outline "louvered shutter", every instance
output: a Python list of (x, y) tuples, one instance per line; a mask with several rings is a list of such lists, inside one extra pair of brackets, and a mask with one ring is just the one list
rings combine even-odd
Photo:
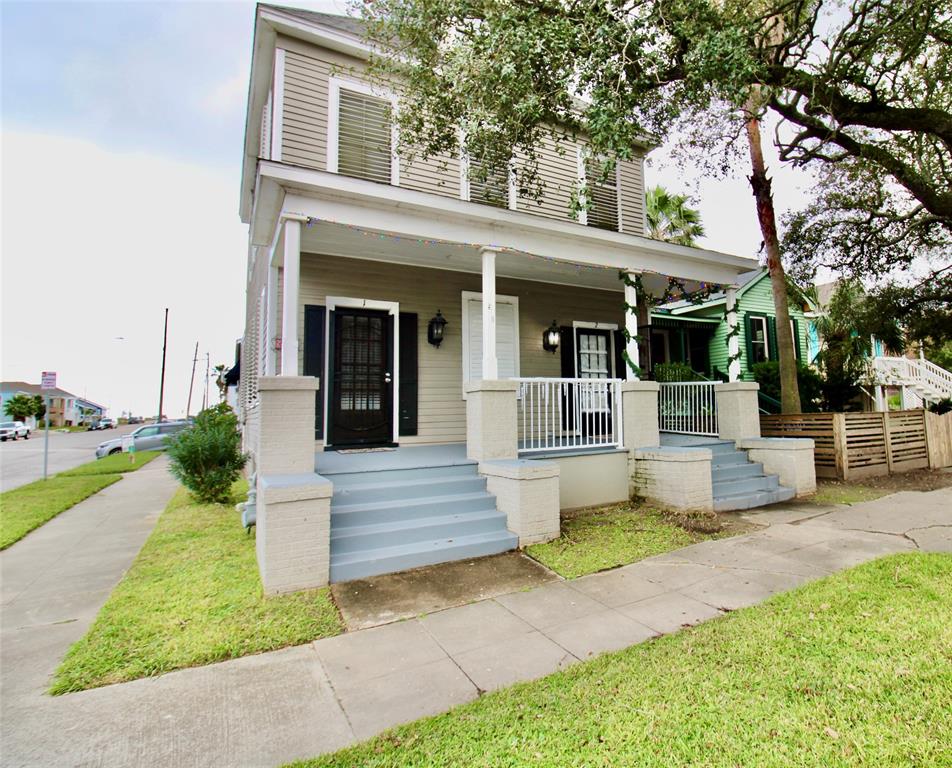
[[(514, 304), (502, 301), (497, 296), (496, 315), (496, 349), (499, 380), (519, 376), (516, 366), (517, 349), (518, 345), (516, 308)], [(482, 379), (482, 303), (480, 298), (470, 298), (468, 308), (468, 327), (466, 331), (469, 335), (467, 370), (469, 381), (477, 381)]]
[(342, 88), (339, 93), (338, 173), (387, 184), (391, 183), (392, 143), (392, 134), (389, 116), (390, 103), (384, 99), (347, 90)]
[(773, 361), (779, 360), (779, 353), (776, 329), (776, 319), (772, 316), (767, 316), (768, 349), (769, 359)]
[(587, 225), (608, 230), (618, 231), (618, 193), (616, 172), (614, 168), (605, 176), (601, 162), (589, 157), (585, 164), (586, 183), (591, 203), (587, 210)]

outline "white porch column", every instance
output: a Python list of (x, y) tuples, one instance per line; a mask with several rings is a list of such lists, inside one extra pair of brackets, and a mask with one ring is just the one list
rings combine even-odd
[(487, 380), (494, 380), (498, 378), (498, 363), (496, 349), (496, 252), (489, 248), (482, 248), (482, 260), (482, 379)]
[(726, 317), (728, 329), (731, 334), (728, 343), (728, 353), (730, 360), (728, 368), (729, 382), (739, 381), (741, 368), (739, 355), (739, 335), (737, 334), (738, 322), (736, 307), (736, 287), (731, 286), (726, 289)]
[(277, 374), (277, 357), (278, 353), (274, 348), (273, 340), (277, 332), (277, 314), (278, 268), (273, 262), (273, 254), (271, 254), (272, 260), (269, 265), (266, 300), (267, 304), (266, 311), (267, 332), (265, 342), (268, 346), (266, 354), (266, 363), (264, 375), (272, 376)]
[(284, 259), (283, 272), (284, 280), (282, 329), (281, 376), (298, 376), (298, 309), (299, 301), (301, 221), (294, 219), (287, 219), (284, 224)]
[[(624, 290), (624, 299), (627, 306), (625, 314), (625, 326), (628, 336), (626, 347), (627, 357), (634, 366), (640, 366), (639, 350), (637, 337), (638, 329), (637, 305), (638, 299), (636, 287), (626, 284)], [(638, 381), (639, 377), (636, 371), (632, 369), (630, 365), (626, 364), (625, 379), (629, 381)]]

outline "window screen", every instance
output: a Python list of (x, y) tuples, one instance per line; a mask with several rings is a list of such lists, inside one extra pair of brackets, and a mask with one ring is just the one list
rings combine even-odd
[(339, 117), (338, 172), (344, 175), (390, 184), (391, 180), (392, 146), (392, 135), (389, 117), (390, 102), (385, 99), (359, 93), (341, 88), (339, 94)]

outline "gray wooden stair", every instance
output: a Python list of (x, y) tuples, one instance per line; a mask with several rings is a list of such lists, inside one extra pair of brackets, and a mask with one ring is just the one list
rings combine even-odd
[(707, 442), (701, 446), (712, 450), (712, 485), (714, 510), (720, 512), (744, 510), (790, 500), (795, 496), (795, 490), (781, 486), (777, 475), (765, 474), (761, 463), (751, 462), (746, 451), (736, 449), (734, 441)]

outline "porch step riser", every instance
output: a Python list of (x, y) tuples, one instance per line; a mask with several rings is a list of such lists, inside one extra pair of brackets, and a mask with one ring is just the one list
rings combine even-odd
[(458, 494), (471, 494), (486, 490), (486, 479), (475, 475), (474, 477), (447, 478), (439, 478), (431, 481), (424, 479), (403, 483), (372, 485), (372, 484), (347, 486), (340, 488), (335, 487), (332, 504), (359, 504), (377, 501), (397, 501)]
[(743, 478), (720, 482), (714, 482), (713, 487), (713, 495), (715, 499), (720, 497), (743, 493), (775, 490), (779, 485), (779, 478), (775, 475), (760, 475), (755, 477)]
[[(389, 530), (373, 530), (365, 533), (361, 532), (364, 526), (345, 528), (332, 534), (330, 544), (330, 553), (332, 557), (341, 554), (372, 550), (408, 544), (419, 544), (442, 539), (449, 541), (472, 535), (498, 533), (506, 529), (506, 516), (498, 512), (493, 504), (493, 508), (463, 515), (453, 515), (441, 518), (435, 517), (419, 519), (410, 524)], [(372, 525), (371, 529), (381, 527)]]
[(383, 484), (393, 482), (403, 482), (433, 479), (468, 478), (478, 477), (477, 464), (473, 462), (455, 465), (361, 472), (339, 473), (326, 473), (325, 475), (334, 485), (336, 489), (351, 488), (359, 485), (372, 484)]
[(517, 548), (518, 538), (507, 530), (490, 534), (480, 534), (447, 540), (441, 539), (419, 544), (332, 556), (330, 566), (330, 581), (338, 582), (401, 571), (433, 564), (502, 553)]
[(754, 508), (790, 500), (795, 497), (795, 489), (779, 487), (774, 490), (714, 498), (714, 511), (719, 512), (737, 511)]
[(752, 463), (732, 465), (725, 465), (712, 468), (712, 478), (715, 485), (721, 482), (750, 477), (763, 475), (763, 464), (759, 463)]
[(712, 456), (712, 467), (718, 467), (735, 465), (740, 464), (745, 464), (749, 461), (746, 452), (735, 450), (731, 452), (714, 452)]
[(379, 502), (359, 505), (345, 505), (331, 504), (331, 531), (357, 526), (384, 524), (405, 520), (409, 522), (416, 519), (428, 517), (438, 517), (454, 513), (466, 513), (495, 508), (495, 497), (486, 492), (472, 494), (418, 499), (392, 505), (385, 505)]

